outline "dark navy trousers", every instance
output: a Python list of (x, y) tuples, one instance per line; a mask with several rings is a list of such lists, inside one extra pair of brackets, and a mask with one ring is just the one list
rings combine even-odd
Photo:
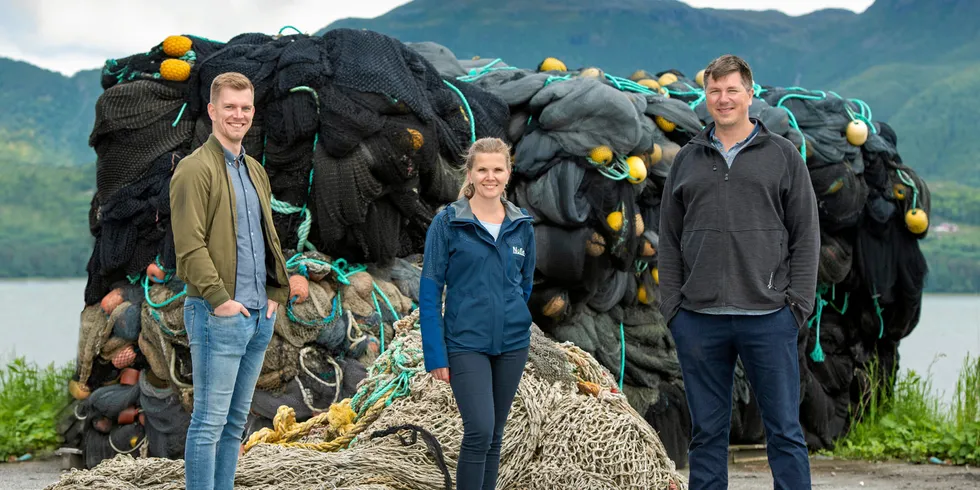
[(767, 454), (776, 490), (807, 490), (811, 488), (809, 457), (799, 418), (800, 388), (800, 373), (797, 342), (799, 329), (794, 316), (787, 306), (777, 312), (764, 315), (708, 315), (681, 309), (671, 321), (669, 327), (676, 344), (692, 420), (692, 438), (689, 449), (690, 490), (718, 490), (728, 488), (728, 451), (735, 364), (737, 357), (741, 358), (761, 412), (766, 433)]
[(461, 490), (492, 490), (496, 487), (501, 445), (505, 426), (528, 356), (528, 347), (494, 356), (474, 352), (451, 352), (448, 357), (450, 382), (463, 423), (464, 433), (459, 455), (456, 476), (456, 489)]

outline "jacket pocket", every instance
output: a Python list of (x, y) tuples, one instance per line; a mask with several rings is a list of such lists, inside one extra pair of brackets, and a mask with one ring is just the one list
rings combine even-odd
[(490, 347), (490, 341), (493, 328), (493, 317), (488, 298), (479, 296), (471, 292), (466, 292), (454, 298), (451, 304), (447, 306), (445, 321), (447, 344), (470, 349), (484, 350)]
[(737, 306), (748, 307), (772, 306), (777, 307), (784, 303), (785, 278), (787, 274), (783, 249), (783, 230), (767, 229), (731, 232), (730, 246), (727, 251), (728, 259), (727, 270), (731, 302)]
[(700, 305), (713, 303), (719, 299), (719, 289), (722, 277), (719, 273), (721, 269), (721, 258), (724, 252), (723, 233), (712, 230), (693, 230), (682, 233), (681, 252), (684, 268), (683, 281), (680, 292), (685, 300), (695, 305)]

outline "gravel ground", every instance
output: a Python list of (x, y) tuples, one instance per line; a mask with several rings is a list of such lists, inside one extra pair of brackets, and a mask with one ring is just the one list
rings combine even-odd
[[(811, 464), (813, 489), (841, 490), (854, 489), (891, 490), (896, 489), (941, 490), (980, 488), (980, 471), (969, 467), (955, 467), (932, 465), (913, 465), (901, 463), (872, 463), (857, 461), (843, 461), (812, 459)], [(57, 481), (61, 472), (59, 459), (48, 459), (21, 463), (0, 463), (0, 490), (39, 490)], [(766, 462), (756, 463), (742, 463), (730, 466), (729, 490), (768, 490), (774, 487)]]

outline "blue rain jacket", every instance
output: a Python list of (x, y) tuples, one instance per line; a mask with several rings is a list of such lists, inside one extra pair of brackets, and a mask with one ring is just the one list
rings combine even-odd
[[(527, 212), (504, 200), (506, 215), (496, 241), (473, 214), (468, 199), (464, 197), (448, 206), (434, 217), (427, 232), (419, 297), (420, 319), (425, 367), (427, 371), (448, 366), (448, 352), (473, 351), (494, 355), (529, 346), (532, 319), (527, 303), (531, 293), (535, 260), (535, 243), (532, 218)], [(442, 308), (444, 286), (446, 295), (444, 313)]]

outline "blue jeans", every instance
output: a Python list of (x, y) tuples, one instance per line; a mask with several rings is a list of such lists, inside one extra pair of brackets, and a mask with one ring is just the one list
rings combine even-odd
[(476, 352), (453, 352), (448, 355), (450, 382), (464, 426), (464, 432), (456, 471), (456, 489), (461, 490), (491, 490), (496, 488), (502, 439), (506, 422), (527, 361), (529, 349), (525, 348), (492, 356)]
[(256, 383), (261, 371), (266, 350), (272, 336), (277, 313), (266, 320), (267, 305), (258, 310), (249, 309), (250, 317), (240, 314), (230, 317), (215, 316), (209, 303), (201, 297), (186, 297), (184, 309), (184, 318), (190, 344), (193, 371), (194, 403), (185, 449), (185, 480), (187, 490), (232, 490), (244, 430)]
[(681, 309), (670, 323), (669, 328), (675, 340), (692, 419), (692, 438), (689, 448), (690, 490), (709, 490), (726, 489), (728, 485), (728, 450), (735, 365), (737, 356), (741, 358), (761, 412), (766, 433), (767, 454), (776, 490), (807, 490), (811, 488), (809, 457), (799, 418), (800, 377), (797, 341), (800, 328), (788, 306), (777, 312), (760, 316), (738, 315), (707, 315)]

